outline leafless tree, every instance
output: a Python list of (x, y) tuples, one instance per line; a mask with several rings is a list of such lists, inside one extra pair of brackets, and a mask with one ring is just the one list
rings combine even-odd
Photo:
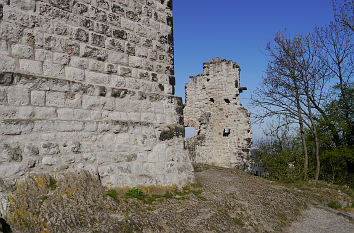
[(285, 33), (277, 33), (274, 38), (274, 44), (268, 43), (267, 50), (270, 59), (267, 70), (266, 76), (263, 80), (263, 86), (257, 90), (256, 94), (252, 98), (252, 102), (255, 106), (260, 107), (264, 110), (258, 117), (262, 118), (282, 115), (297, 122), (303, 146), (305, 180), (307, 177), (308, 162), (307, 145), (305, 138), (305, 130), (307, 129), (313, 134), (315, 147), (316, 166), (315, 179), (319, 179), (320, 165), (319, 152), (320, 154), (319, 137), (317, 127), (317, 116), (324, 107), (325, 102), (330, 94), (328, 91), (330, 89), (329, 74), (329, 70), (325, 62), (318, 57), (322, 50), (315, 35), (298, 35), (292, 38), (288, 37)]
[[(343, 109), (338, 109), (338, 111), (344, 111), (345, 120), (348, 127), (348, 132), (344, 132), (347, 145), (353, 144), (354, 127), (353, 122), (352, 107), (350, 103), (350, 98), (347, 91), (350, 86), (354, 84), (352, 78), (354, 69), (353, 58), (353, 31), (348, 29), (348, 27), (344, 27), (337, 23), (332, 23), (328, 26), (315, 29), (315, 32), (321, 52), (318, 55), (319, 59), (324, 63), (326, 67), (331, 73), (331, 80), (333, 84), (338, 86), (343, 102)], [(333, 137), (336, 146), (342, 145), (336, 128), (329, 119), (323, 108), (320, 106), (315, 105), (315, 106), (327, 123)]]
[(334, 17), (336, 22), (341, 24), (348, 28), (352, 31), (354, 31), (354, 22), (353, 24), (354, 19), (353, 14), (354, 16), (354, 1), (352, 0), (344, 0), (340, 1), (336, 0), (332, 0), (332, 4), (334, 13)]
[(263, 86), (257, 89), (254, 96), (252, 96), (252, 102), (254, 106), (262, 108), (264, 110), (257, 116), (262, 118), (282, 115), (287, 118), (295, 120), (299, 126), (299, 129), (303, 147), (304, 158), (304, 179), (307, 179), (308, 167), (308, 157), (307, 146), (305, 138), (305, 130), (303, 112), (304, 107), (301, 100), (303, 93), (301, 89), (299, 68), (297, 59), (301, 54), (303, 46), (301, 36), (297, 36), (293, 38), (288, 37), (285, 33), (277, 33), (274, 37), (274, 44), (268, 43), (266, 50), (270, 59), (267, 68), (266, 75), (263, 79)]

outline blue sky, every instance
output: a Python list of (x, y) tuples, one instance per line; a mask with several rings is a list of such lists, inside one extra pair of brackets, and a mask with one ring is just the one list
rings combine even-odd
[[(184, 97), (184, 85), (189, 81), (189, 77), (202, 73), (202, 63), (216, 57), (235, 61), (241, 68), (241, 86), (245, 86), (249, 89), (240, 95), (241, 104), (251, 111), (253, 110), (249, 104), (249, 100), (253, 91), (261, 84), (261, 79), (266, 68), (267, 60), (265, 49), (267, 42), (272, 40), (274, 33), (285, 30), (291, 34), (311, 32), (315, 26), (323, 26), (329, 23), (333, 18), (330, 0), (174, 0), (174, 6), (173, 11), (174, 23), (175, 56), (176, 96)], [(261, 136), (263, 126), (252, 124), (253, 137), (257, 139)]]

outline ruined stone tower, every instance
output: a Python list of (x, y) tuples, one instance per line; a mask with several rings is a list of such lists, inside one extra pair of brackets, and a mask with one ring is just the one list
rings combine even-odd
[(193, 170), (187, 152), (183, 147), (183, 138), (184, 134), (181, 98), (174, 97), (174, 56), (172, 18), (172, 0), (155, 0), (0, 0), (0, 181), (11, 182), (30, 173), (56, 173), (87, 170), (101, 179), (102, 183), (109, 186), (162, 185), (183, 184), (193, 179)]
[(190, 81), (186, 85), (186, 102), (184, 110), (184, 125), (194, 127), (196, 135), (187, 142), (193, 162), (213, 165), (230, 168), (236, 167), (245, 170), (250, 169), (249, 151), (251, 140), (250, 121), (249, 114), (246, 109), (241, 106), (238, 96), (245, 88), (240, 87), (240, 67), (234, 62), (217, 58), (203, 64), (203, 73), (194, 77), (190, 77)]

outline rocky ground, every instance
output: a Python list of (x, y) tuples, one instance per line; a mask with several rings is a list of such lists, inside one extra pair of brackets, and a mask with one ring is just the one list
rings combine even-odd
[[(311, 222), (319, 219), (311, 220), (310, 216), (321, 216), (321, 213), (311, 207), (318, 204), (325, 205), (331, 201), (338, 200), (351, 204), (350, 190), (324, 184), (315, 183), (291, 184), (279, 184), (235, 170), (206, 166), (195, 167), (196, 182), (179, 189), (175, 187), (142, 187), (138, 189), (127, 189), (105, 190), (98, 181), (87, 174), (75, 175), (68, 175), (61, 177), (37, 176), (27, 180), (24, 184), (18, 186), (16, 191), (10, 198), (10, 213), (6, 218), (14, 232), (164, 232), (306, 232), (306, 226), (312, 226)], [(348, 220), (344, 220), (344, 228), (354, 226)], [(353, 210), (347, 207), (347, 211)]]

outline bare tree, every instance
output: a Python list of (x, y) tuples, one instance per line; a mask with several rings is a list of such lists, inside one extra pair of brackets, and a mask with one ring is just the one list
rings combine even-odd
[(256, 95), (252, 97), (252, 102), (255, 106), (260, 107), (264, 110), (259, 116), (261, 118), (281, 115), (292, 119), (297, 122), (303, 146), (304, 159), (304, 171), (306, 180), (308, 164), (307, 144), (305, 138), (305, 130), (307, 129), (313, 134), (314, 140), (314, 148), (316, 160), (316, 166), (315, 179), (318, 180), (320, 172), (320, 160), (319, 156), (320, 152), (319, 137), (317, 126), (318, 116), (323, 109), (326, 101), (330, 95), (329, 91), (331, 86), (329, 77), (330, 71), (325, 61), (319, 58), (319, 54), (321, 54), (321, 49), (315, 35), (311, 34), (305, 35), (298, 35), (292, 38), (285, 35), (285, 33), (277, 33), (274, 38), (274, 44), (268, 43), (267, 50), (270, 59), (267, 70), (266, 76), (263, 80), (263, 86), (257, 90)]
[(277, 33), (274, 37), (274, 44), (268, 43), (267, 48), (266, 49), (270, 58), (267, 69), (266, 75), (263, 79), (263, 87), (257, 89), (254, 96), (252, 96), (252, 102), (254, 106), (262, 108), (264, 110), (258, 117), (262, 118), (282, 115), (283, 116), (295, 120), (299, 126), (299, 130), (303, 146), (304, 160), (304, 179), (307, 179), (308, 167), (308, 157), (307, 146), (305, 138), (305, 131), (303, 111), (304, 106), (301, 99), (303, 95), (301, 88), (300, 78), (301, 74), (299, 70), (297, 58), (303, 53), (302, 36), (297, 36), (293, 38), (288, 37), (285, 33)]
[(332, 4), (334, 13), (334, 17), (336, 22), (341, 24), (347, 27), (352, 31), (354, 31), (354, 22), (353, 24), (354, 19), (353, 15), (354, 11), (354, 1), (352, 0), (346, 0), (340, 1), (336, 0), (332, 0)]
[[(350, 103), (350, 98), (347, 91), (350, 86), (353, 85), (352, 75), (354, 70), (353, 57), (353, 31), (336, 23), (332, 23), (328, 26), (314, 29), (317, 37), (319, 46), (321, 51), (318, 55), (319, 59), (325, 64), (326, 68), (330, 70), (331, 74), (331, 80), (333, 84), (338, 86), (343, 103), (343, 108), (337, 110), (339, 111), (343, 111), (348, 128), (347, 132), (344, 132), (344, 136), (346, 140), (346, 145), (352, 145), (353, 143), (354, 126), (353, 122), (352, 107)], [(314, 105), (328, 125), (335, 143), (337, 147), (342, 144), (339, 135), (335, 126), (325, 111), (321, 106)]]
[(309, 34), (305, 37), (304, 37), (302, 42), (303, 46), (303, 50), (298, 59), (298, 71), (300, 74), (299, 78), (300, 82), (304, 95), (304, 102), (302, 103), (306, 108), (303, 112), (308, 120), (304, 122), (312, 132), (314, 138), (315, 150), (316, 163), (315, 180), (318, 180), (320, 172), (320, 161), (319, 152), (320, 154), (319, 136), (317, 128), (316, 116), (318, 113), (314, 105), (319, 106), (323, 106), (326, 99), (328, 98), (329, 94), (327, 90), (329, 89), (328, 78), (329, 73), (325, 63), (317, 57), (320, 52), (320, 48), (318, 44), (316, 36)]

